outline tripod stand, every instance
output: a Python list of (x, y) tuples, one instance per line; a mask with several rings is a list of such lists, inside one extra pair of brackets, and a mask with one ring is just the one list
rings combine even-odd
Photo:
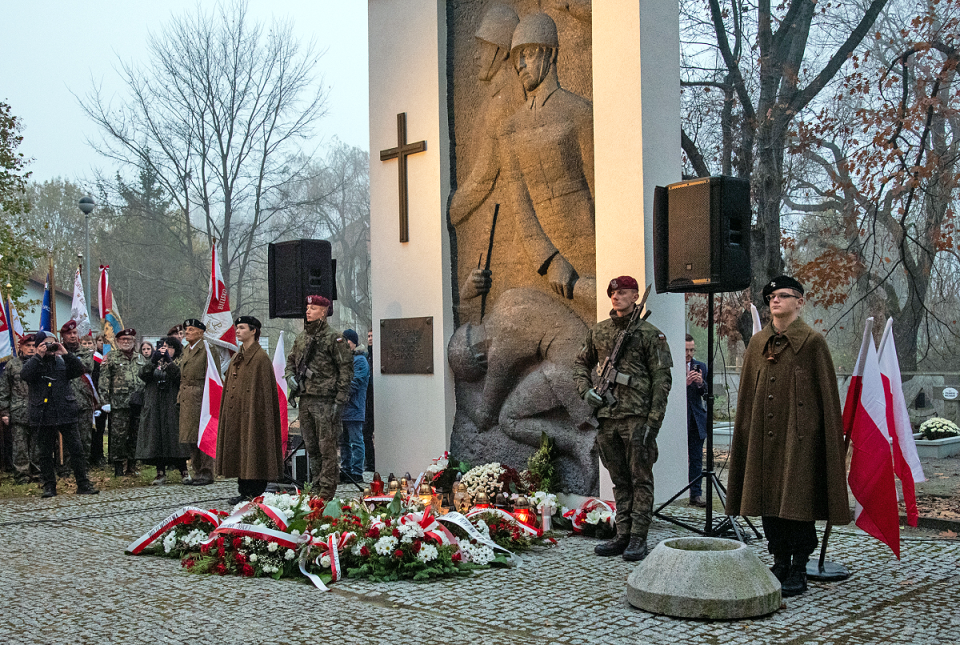
[[(714, 537), (733, 532), (739, 541), (746, 542), (753, 538), (744, 533), (734, 517), (725, 515), (720, 517), (715, 525), (713, 515), (713, 491), (716, 490), (718, 498), (725, 506), (726, 500), (726, 491), (714, 470), (713, 439), (713, 416), (714, 406), (713, 383), (714, 360), (713, 356), (714, 334), (714, 292), (709, 292), (708, 297), (708, 338), (707, 375), (706, 458), (701, 474), (667, 501), (654, 510), (654, 516), (705, 536)], [(702, 529), (687, 522), (662, 514), (662, 510), (689, 490), (696, 482), (702, 482), (706, 504), (706, 515), (704, 525)], [(752, 530), (757, 539), (763, 538), (760, 532), (745, 516), (744, 521)]]

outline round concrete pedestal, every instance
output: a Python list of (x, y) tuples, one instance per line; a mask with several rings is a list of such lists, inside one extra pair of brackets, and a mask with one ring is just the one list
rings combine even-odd
[(740, 542), (719, 538), (692, 537), (668, 539), (660, 543), (628, 577), (627, 598), (632, 605), (649, 612), (677, 617), (704, 619), (741, 619), (769, 614), (779, 609), (781, 602), (780, 583), (754, 553)]

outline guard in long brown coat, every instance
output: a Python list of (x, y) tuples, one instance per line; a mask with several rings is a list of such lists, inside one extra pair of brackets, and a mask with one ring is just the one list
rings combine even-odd
[(227, 478), (237, 477), (239, 495), (229, 501), (232, 505), (262, 495), (268, 482), (278, 480), (282, 472), (281, 426), (278, 391), (271, 359), (259, 344), (261, 322), (253, 316), (240, 316), (235, 322), (237, 339), (242, 346), (229, 365), (223, 386), (217, 439), (216, 474)]
[[(199, 427), (207, 366), (207, 350), (203, 337), (206, 327), (199, 319), (186, 319), (183, 324), (187, 344), (179, 360), (181, 376), (180, 387), (177, 400), (180, 412), (179, 423), (179, 441), (190, 447), (190, 457), (193, 476), (182, 483), (192, 485), (208, 485), (214, 482), (214, 459), (198, 448)], [(219, 352), (212, 352), (218, 372), (221, 366)]]
[(848, 524), (850, 516), (845, 475), (845, 454), (840, 403), (835, 368), (824, 338), (799, 318), (805, 289), (797, 280), (780, 275), (764, 286), (763, 294), (770, 306), (772, 321), (750, 340), (742, 370), (735, 425), (730, 456), (726, 509), (727, 515), (761, 516), (769, 549), (775, 560), (773, 572), (781, 582), (783, 596), (796, 595), (806, 590), (806, 563), (817, 546), (815, 520), (826, 520), (835, 525)]

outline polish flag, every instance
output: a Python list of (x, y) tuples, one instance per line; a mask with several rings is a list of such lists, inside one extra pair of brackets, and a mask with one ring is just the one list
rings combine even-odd
[(17, 347), (25, 334), (21, 319), (15, 306), (11, 300), (8, 294), (5, 300), (6, 312), (6, 319), (10, 329), (11, 335), (11, 343), (15, 343)]
[(214, 243), (212, 250), (211, 279), (208, 295), (208, 305), (202, 320), (206, 327), (204, 336), (207, 341), (232, 353), (238, 350), (228, 294), (222, 273), (216, 244)]
[(903, 391), (901, 375), (892, 329), (893, 319), (889, 318), (880, 344), (879, 355), (879, 364), (885, 393), (887, 425), (892, 442), (894, 465), (894, 471), (900, 480), (906, 509), (908, 525), (916, 527), (918, 522), (918, 514), (915, 492), (915, 484), (926, 481), (918, 455)]
[(223, 384), (211, 351), (210, 343), (204, 341), (207, 358), (207, 364), (199, 427), (198, 448), (212, 458), (216, 458), (216, 452), (219, 416), (223, 388)]
[(7, 314), (1, 306), (0, 308), (0, 364), (5, 363), (14, 356), (14, 350), (13, 337), (11, 327), (8, 323)]
[(278, 391), (280, 415), (281, 426), (282, 448), (284, 454), (286, 453), (288, 438), (289, 423), (288, 416), (288, 389), (284, 374), (286, 365), (286, 361), (284, 343), (284, 332), (281, 331), (273, 359), (272, 364)]
[(856, 501), (855, 522), (858, 527), (889, 546), (900, 559), (899, 518), (891, 449), (887, 437), (886, 399), (876, 350), (871, 333), (874, 321), (872, 317), (867, 319), (860, 351), (848, 391), (843, 413), (844, 432), (854, 446), (848, 481)]

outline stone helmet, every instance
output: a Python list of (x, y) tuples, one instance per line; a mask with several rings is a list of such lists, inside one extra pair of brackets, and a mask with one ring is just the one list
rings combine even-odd
[(514, 31), (520, 21), (515, 11), (512, 8), (498, 4), (492, 6), (485, 14), (475, 36), (479, 39), (496, 45), (507, 52), (511, 49), (511, 42)]
[(530, 45), (544, 46), (553, 49), (558, 49), (559, 43), (557, 30), (555, 22), (546, 13), (535, 13), (524, 16), (520, 21), (513, 34), (511, 46), (511, 51), (519, 47)]
[(476, 382), (482, 379), (487, 372), (486, 339), (485, 329), (482, 324), (476, 326), (466, 322), (456, 330), (448, 344), (448, 362), (455, 377), (465, 382)]

